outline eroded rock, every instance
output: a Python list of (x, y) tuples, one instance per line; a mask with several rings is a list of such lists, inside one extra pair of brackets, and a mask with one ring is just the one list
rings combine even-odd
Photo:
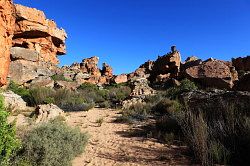
[(217, 60), (211, 58), (197, 66), (193, 66), (186, 69), (184, 73), (185, 73), (186, 78), (187, 77), (195, 82), (200, 83), (202, 86), (207, 87), (213, 87), (225, 89), (229, 89), (233, 87), (234, 83), (238, 78), (238, 77), (237, 73), (232, 65), (228, 62)]
[(1, 0), (0, 3), (0, 48), (0, 64), (1, 62), (0, 69), (0, 86), (4, 85), (7, 83), (7, 79), (6, 79), (8, 74), (10, 61), (10, 49), (12, 45), (12, 38), (14, 33), (15, 25), (15, 16), (14, 12), (15, 10), (12, 0)]
[(54, 119), (59, 116), (64, 117), (65, 117), (65, 115), (64, 111), (57, 106), (53, 104), (48, 104), (46, 105), (41, 105), (37, 106), (36, 111), (35, 109), (35, 113), (37, 117), (35, 122), (38, 123), (48, 122), (50, 120)]

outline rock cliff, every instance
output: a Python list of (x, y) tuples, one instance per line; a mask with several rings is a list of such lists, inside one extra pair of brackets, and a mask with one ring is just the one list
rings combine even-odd
[(8, 74), (10, 61), (10, 48), (12, 45), (12, 38), (14, 33), (15, 21), (14, 12), (15, 14), (15, 8), (11, 0), (1, 0), (0, 3), (0, 86), (6, 84), (6, 78)]

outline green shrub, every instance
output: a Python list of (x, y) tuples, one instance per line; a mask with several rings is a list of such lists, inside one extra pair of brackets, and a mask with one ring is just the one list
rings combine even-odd
[(78, 89), (82, 90), (91, 91), (98, 91), (99, 90), (97, 86), (97, 85), (89, 83), (83, 83)]
[(2, 165), (4, 166), (8, 164), (10, 159), (15, 152), (20, 148), (20, 144), (18, 139), (16, 137), (16, 130), (14, 125), (10, 124), (8, 124), (7, 120), (8, 114), (5, 110), (3, 102), (3, 98), (4, 97), (0, 96), (0, 165)]
[(65, 78), (63, 74), (56, 74), (50, 77), (55, 81), (66, 81), (71, 82), (71, 80)]
[(35, 87), (37, 88), (32, 88), (30, 91), (30, 93), (34, 101), (35, 106), (36, 105), (45, 104), (55, 103), (54, 94), (55, 96), (55, 91), (49, 88), (43, 87)]
[(16, 94), (20, 95), (24, 101), (28, 103), (28, 105), (29, 105), (33, 106), (35, 101), (30, 92), (30, 90), (20, 86), (12, 81), (11, 81), (8, 87), (8, 89), (12, 91)]
[(187, 79), (185, 79), (181, 81), (181, 85), (177, 87), (173, 87), (167, 90), (167, 97), (169, 97), (171, 99), (177, 99), (178, 96), (184, 92), (192, 91), (193, 90), (197, 90), (198, 88), (193, 82)]
[(36, 127), (30, 131), (24, 136), (22, 144), (22, 149), (17, 157), (16, 162), (21, 161), (25, 161), (29, 163), (34, 166), (43, 166), (54, 165), (67, 166), (71, 165), (71, 162), (75, 157), (83, 152), (87, 142), (87, 138), (86, 134), (82, 133), (78, 129), (74, 129), (66, 125), (65, 123), (58, 120), (54, 120)]

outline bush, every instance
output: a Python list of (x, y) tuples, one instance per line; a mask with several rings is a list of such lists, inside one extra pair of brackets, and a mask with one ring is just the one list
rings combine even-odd
[(241, 110), (237, 107), (231, 106), (225, 106), (223, 112), (214, 113), (210, 110), (198, 110), (194, 111), (186, 106), (180, 115), (179, 113), (178, 121), (182, 129), (185, 138), (188, 144), (193, 151), (196, 159), (200, 161), (203, 165), (226, 164), (247, 165), (250, 161), (249, 157), (250, 151), (250, 118), (243, 114), (245, 110)]
[(20, 148), (20, 144), (18, 139), (16, 137), (16, 130), (14, 125), (10, 124), (8, 124), (7, 120), (8, 114), (5, 110), (3, 102), (3, 98), (4, 97), (0, 96), (0, 165), (4, 165), (3, 166), (8, 164), (10, 159), (15, 152)]
[(50, 77), (55, 81), (66, 81), (70, 82), (71, 80), (65, 78), (63, 74), (56, 74)]
[(29, 89), (27, 89), (18, 85), (12, 81), (11, 81), (8, 87), (8, 89), (12, 91), (16, 94), (17, 94), (22, 97), (23, 100), (29, 104), (27, 105), (29, 105), (33, 106), (35, 103), (34, 99), (31, 94)]
[(75, 157), (83, 152), (87, 142), (87, 138), (86, 134), (82, 133), (77, 129), (73, 129), (65, 124), (65, 123), (60, 121), (56, 119), (47, 123), (48, 124), (43, 124), (33, 129), (26, 134), (23, 139), (22, 146), (23, 147), (18, 156), (16, 156), (16, 164), (20, 161), (25, 161), (29, 163), (34, 166), (38, 166), (59, 165), (66, 166), (71, 165), (71, 162)]
[(177, 99), (178, 96), (184, 92), (192, 91), (193, 90), (197, 90), (198, 88), (193, 82), (187, 79), (185, 79), (181, 81), (181, 85), (177, 87), (173, 87), (167, 90), (167, 97), (169, 97), (171, 99)]

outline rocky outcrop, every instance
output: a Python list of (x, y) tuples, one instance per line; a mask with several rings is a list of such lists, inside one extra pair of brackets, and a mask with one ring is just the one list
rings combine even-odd
[(225, 89), (229, 89), (233, 87), (234, 83), (234, 81), (238, 80), (237, 72), (236, 72), (234, 68), (230, 63), (218, 60), (215, 60), (211, 58), (199, 65), (188, 68), (184, 71), (186, 77), (194, 81), (195, 82), (199, 83), (204, 87), (213, 87)]
[(57, 55), (61, 55), (66, 53), (65, 48), (65, 42), (67, 35), (63, 29), (59, 29), (54, 21), (46, 19), (45, 15), (43, 12), (36, 9), (27, 7), (20, 5), (15, 5), (15, 12), (11, 12), (16, 15), (16, 20), (14, 28), (14, 34), (12, 42), (13, 47), (10, 50), (11, 54), (10, 59), (10, 67), (8, 76), (9, 80), (11, 80), (20, 85), (31, 86), (38, 86), (53, 87), (53, 81), (50, 77), (55, 74), (58, 69), (56, 65), (59, 63)]
[(180, 100), (181, 102), (187, 106), (189, 110), (194, 111), (200, 112), (201, 111), (207, 111), (208, 114), (205, 115), (213, 115), (215, 114), (219, 116), (213, 116), (219, 118), (220, 118), (219, 114), (228, 113), (225, 111), (231, 108), (232, 109), (245, 110), (249, 117), (250, 115), (249, 108), (250, 98), (250, 94), (249, 92), (229, 91), (218, 90), (209, 92), (199, 91), (194, 91), (185, 93), (181, 95)]
[(9, 76), (8, 74), (9, 79), (20, 85), (24, 85), (31, 82), (36, 79), (40, 79), (37, 77), (49, 77), (53, 75), (53, 68), (57, 68), (56, 67), (47, 62), (39, 61), (39, 55), (40, 55), (37, 51), (18, 47), (14, 47), (12, 48), (11, 49), (11, 60), (12, 60), (10, 65)]
[(46, 105), (40, 105), (36, 108), (35, 113), (36, 117), (37, 115), (36, 122), (36, 123), (40, 123), (47, 122), (50, 120), (54, 119), (59, 116), (65, 117), (65, 115), (63, 111), (64, 110), (62, 110), (57, 106), (53, 104), (50, 104)]
[(234, 87), (234, 90), (243, 91), (249, 91), (250, 93), (250, 72), (249, 72), (245, 74), (238, 80), (240, 81), (237, 81)]
[(155, 94), (155, 90), (153, 90), (150, 86), (149, 88), (148, 81), (146, 78), (136, 78), (132, 80), (131, 80), (130, 84), (131, 84), (132, 93), (129, 95), (132, 97), (144, 98), (146, 96)]
[(183, 72), (184, 71), (189, 68), (192, 67), (200, 65), (202, 62), (202, 60), (197, 58), (198, 57), (192, 56), (190, 57), (188, 57), (182, 65), (181, 63), (181, 68), (180, 69), (182, 74)]
[(101, 72), (102, 76), (111, 77), (113, 76), (113, 71), (112, 67), (107, 64), (108, 63), (103, 63), (103, 67)]
[(175, 49), (172, 49), (172, 52), (169, 53), (163, 56), (159, 56), (157, 60), (155, 61), (151, 71), (150, 78), (151, 82), (157, 81), (157, 77), (160, 75), (164, 75), (165, 77), (172, 78), (176, 78), (179, 74), (181, 62), (181, 57), (180, 52)]
[(25, 110), (27, 109), (26, 103), (22, 98), (22, 97), (18, 95), (11, 91), (7, 91), (0, 94), (4, 97), (4, 103), (5, 107), (11, 109), (12, 111), (12, 112)]
[(233, 57), (232, 61), (233, 65), (237, 71), (250, 71), (250, 56), (248, 56), (243, 58), (241, 57), (234, 59)]
[(63, 29), (59, 29), (54, 21), (47, 19), (45, 15), (42, 11), (32, 8), (27, 7), (20, 5), (15, 5), (16, 11), (16, 20), (15, 31), (13, 39), (13, 46), (18, 47), (28, 48), (28, 49), (37, 51), (39, 54), (39, 61), (50, 62), (53, 64), (58, 64), (59, 62), (56, 55), (62, 55), (66, 53), (65, 46), (65, 41), (67, 37), (66, 33)]
[(14, 31), (15, 23), (15, 9), (13, 4), (11, 0), (1, 0), (0, 3), (0, 48), (0, 64), (1, 62), (0, 69), (0, 86), (5, 85), (7, 80), (6, 79), (8, 74), (10, 61), (10, 48), (12, 45), (12, 39)]
[(74, 63), (70, 66), (66, 66), (62, 67), (62, 71), (61, 71), (65, 78), (71, 81), (75, 82), (79, 85), (83, 84), (84, 83), (99, 84), (101, 85), (110, 83), (113, 77), (113, 72), (112, 67), (105, 63), (103, 63), (103, 67), (102, 70), (98, 68), (99, 58), (99, 57), (94, 56), (94, 57), (83, 59), (81, 63)]
[(86, 73), (94, 76), (99, 77), (101, 76), (101, 72), (99, 68), (98, 67), (99, 57), (94, 56), (94, 57), (83, 59), (82, 63), (80, 63), (80, 68), (82, 72), (82, 73)]
[(114, 76), (113, 81), (114, 83), (119, 84), (128, 82), (128, 76), (125, 74), (120, 74), (122, 75)]

